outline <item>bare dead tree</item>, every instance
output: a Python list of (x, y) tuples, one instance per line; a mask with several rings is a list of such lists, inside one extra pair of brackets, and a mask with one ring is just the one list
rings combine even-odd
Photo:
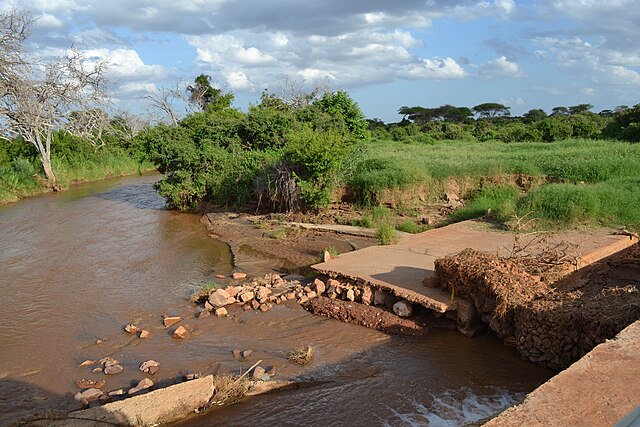
[(281, 82), (277, 86), (280, 93), (279, 97), (283, 100), (284, 103), (294, 109), (301, 109), (306, 107), (322, 97), (327, 92), (330, 90), (328, 81), (324, 80), (313, 83), (310, 90), (305, 87), (304, 81), (298, 80), (284, 74), (281, 78)]
[(180, 82), (176, 84), (175, 88), (164, 88), (154, 91), (149, 91), (145, 97), (145, 98), (149, 104), (149, 108), (154, 112), (159, 114), (160, 116), (168, 118), (171, 125), (177, 126), (180, 120), (180, 116), (176, 110), (176, 103), (186, 103), (187, 101), (183, 94), (184, 90), (181, 90), (181, 84)]
[(71, 112), (68, 119), (65, 130), (86, 140), (97, 150), (105, 145), (104, 137), (110, 125), (110, 118), (107, 112), (98, 108), (94, 108), (88, 110)]
[(0, 136), (5, 139), (13, 139), (21, 137), (36, 148), (47, 179), (53, 188), (57, 188), (55, 175), (51, 165), (51, 144), (54, 132), (64, 128), (69, 122), (73, 111), (87, 111), (105, 104), (107, 99), (105, 74), (106, 62), (102, 61), (89, 65), (78, 51), (70, 50), (67, 56), (44, 63), (40, 63), (26, 53), (22, 44), (29, 35), (29, 29), (34, 20), (27, 12), (12, 11), (0, 13), (0, 76), (0, 114), (2, 130)]
[(131, 141), (137, 134), (151, 126), (151, 117), (130, 113), (126, 111), (122, 111), (115, 114), (115, 115), (111, 120), (106, 130), (110, 134), (124, 141)]

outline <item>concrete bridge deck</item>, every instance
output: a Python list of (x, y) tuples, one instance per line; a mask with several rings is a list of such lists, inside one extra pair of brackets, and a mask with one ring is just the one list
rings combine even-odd
[[(476, 221), (465, 221), (414, 235), (403, 236), (398, 244), (385, 246), (374, 246), (341, 255), (333, 260), (311, 266), (315, 271), (335, 277), (342, 277), (367, 283), (379, 289), (390, 291), (398, 297), (442, 313), (457, 309), (458, 297), (452, 302), (449, 294), (441, 290), (424, 287), (423, 280), (435, 274), (434, 263), (437, 258), (458, 253), (466, 248), (470, 248), (491, 253), (507, 253), (513, 246), (514, 234), (494, 229), (487, 223)], [(614, 235), (610, 229), (593, 230), (556, 233), (550, 238), (552, 242), (566, 242), (574, 246), (578, 256), (577, 266), (581, 267), (595, 262), (628, 247), (637, 242), (637, 238), (624, 235)]]

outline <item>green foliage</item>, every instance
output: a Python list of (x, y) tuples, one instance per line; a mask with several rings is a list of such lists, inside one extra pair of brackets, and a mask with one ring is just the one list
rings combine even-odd
[(403, 232), (414, 234), (420, 233), (420, 232), (424, 231), (422, 227), (414, 222), (410, 220), (406, 220), (396, 226), (396, 229)]
[(383, 245), (389, 245), (397, 243), (398, 239), (398, 235), (395, 229), (392, 225), (386, 223), (381, 225), (377, 228), (376, 235), (380, 244)]
[(368, 129), (368, 124), (364, 115), (355, 101), (351, 98), (347, 92), (341, 90), (333, 93), (326, 93), (316, 103), (320, 110), (333, 116), (342, 119), (349, 130), (357, 139), (363, 139), (369, 136)]
[(640, 142), (640, 103), (631, 108), (621, 109), (613, 115), (613, 120), (603, 129), (603, 135), (606, 137), (613, 138), (633, 142)]
[(498, 186), (491, 185), (483, 187), (472, 196), (470, 202), (463, 207), (457, 210), (451, 217), (454, 221), (459, 221), (484, 216), (491, 210), (493, 217), (500, 221), (507, 221), (516, 211), (516, 207), (520, 193), (518, 188), (514, 185)]

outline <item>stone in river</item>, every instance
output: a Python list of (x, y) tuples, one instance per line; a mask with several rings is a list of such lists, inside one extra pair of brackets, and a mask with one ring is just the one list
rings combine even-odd
[[(153, 374), (153, 373), (157, 372), (157, 367), (158, 369), (159, 364), (157, 361), (153, 360), (148, 360), (143, 362), (139, 365), (139, 369), (141, 372)], [(152, 373), (152, 368), (156, 368)]]
[(208, 300), (211, 305), (215, 308), (222, 307), (229, 304), (228, 300), (229, 300), (230, 296), (228, 292), (223, 289), (218, 289), (210, 295)]
[(110, 397), (124, 395), (125, 393), (126, 392), (122, 389), (118, 389), (116, 390), (110, 391), (108, 394), (108, 396), (112, 396)]
[(96, 363), (95, 361), (91, 360), (85, 360), (78, 366), (80, 367), (84, 367), (92, 365)]
[(183, 327), (185, 326), (180, 326), (174, 331), (173, 336), (175, 338), (182, 339), (187, 338), (189, 333), (188, 332), (186, 328)]
[(93, 401), (98, 400), (104, 393), (100, 390), (96, 388), (89, 388), (81, 393), (82, 397), (89, 403)]
[(147, 389), (153, 386), (155, 382), (147, 378), (143, 378), (137, 385), (137, 386), (129, 390), (128, 393), (130, 395), (134, 394), (142, 390)]
[(224, 317), (228, 315), (228, 312), (226, 308), (222, 307), (215, 309), (215, 315), (218, 317)]
[(205, 318), (210, 317), (211, 313), (209, 310), (203, 310), (198, 313), (198, 318), (201, 319)]
[(141, 330), (139, 334), (139, 338), (142, 339), (146, 339), (151, 337), (151, 333), (149, 331), (145, 330)]
[(97, 381), (91, 379), (87, 379), (81, 378), (83, 379), (76, 379), (74, 382), (77, 387), (81, 389), (85, 389), (94, 388), (99, 389), (103, 387), (105, 384), (107, 382), (103, 380)]
[(240, 272), (236, 272), (232, 274), (232, 278), (236, 280), (241, 280), (246, 278), (248, 274)]
[(252, 374), (251, 374), (253, 379), (256, 380), (260, 380), (265, 373), (265, 369), (260, 366), (258, 366), (254, 368)]
[(181, 321), (181, 317), (179, 316), (163, 316), (163, 323), (165, 327), (169, 327)]
[(110, 365), (106, 366), (105, 365), (104, 372), (106, 375), (112, 375), (116, 374), (121, 373), (124, 369), (121, 365), (117, 364), (114, 365)]
[(137, 326), (131, 323), (130, 323), (126, 325), (125, 324), (124, 329), (127, 333), (134, 334), (138, 333), (140, 330)]

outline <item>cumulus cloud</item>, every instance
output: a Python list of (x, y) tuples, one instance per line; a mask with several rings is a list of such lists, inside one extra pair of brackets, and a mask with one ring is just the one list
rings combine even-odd
[(436, 57), (429, 59), (422, 59), (419, 63), (410, 65), (405, 68), (406, 73), (404, 77), (419, 79), (456, 79), (465, 77), (467, 75), (464, 69), (453, 59), (448, 57), (443, 59)]
[(65, 26), (64, 22), (60, 19), (53, 15), (49, 14), (43, 11), (40, 15), (35, 17), (36, 20), (35, 23), (36, 28), (43, 30), (59, 29)]
[(525, 75), (520, 71), (519, 66), (516, 62), (509, 61), (505, 56), (501, 56), (495, 59), (479, 66), (479, 74), (484, 77), (507, 77), (511, 78), (522, 77)]

